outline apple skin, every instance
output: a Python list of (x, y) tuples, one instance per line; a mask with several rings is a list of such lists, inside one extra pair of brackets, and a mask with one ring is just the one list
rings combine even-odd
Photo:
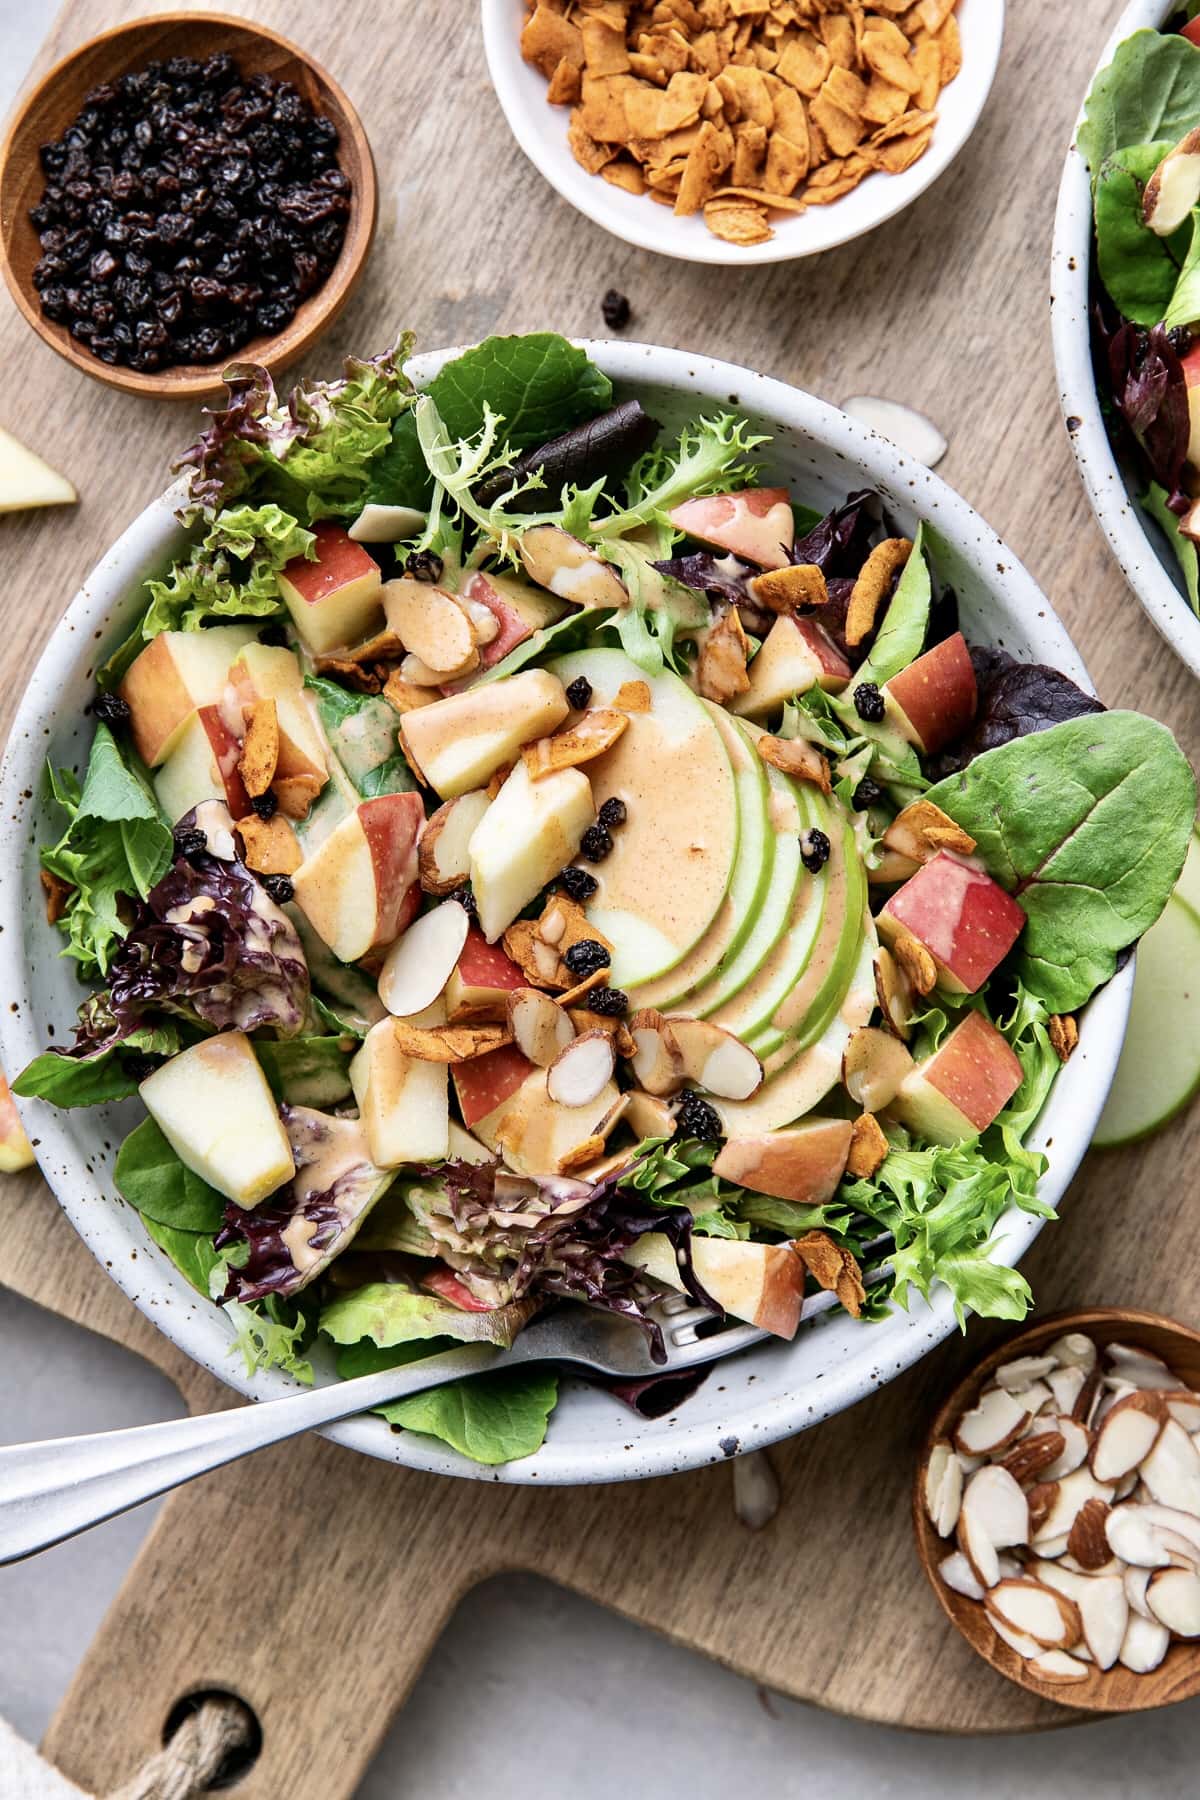
[(0, 1173), (14, 1173), (33, 1165), (35, 1156), (5, 1077), (0, 1071)]
[(955, 633), (932, 647), (882, 686), (890, 716), (904, 736), (923, 754), (933, 754), (960, 737), (973, 721), (977, 706), (977, 684), (968, 648), (962, 633)]
[[(697, 1280), (725, 1311), (787, 1340), (794, 1337), (800, 1319), (806, 1276), (805, 1267), (790, 1245), (773, 1245), (696, 1236), (692, 1244), (692, 1260)], [(682, 1289), (674, 1247), (665, 1236), (652, 1232), (638, 1239), (623, 1255), (621, 1259), (675, 1290)]]
[(192, 712), (200, 707), (220, 704), (231, 664), (254, 638), (253, 626), (223, 626), (196, 632), (164, 631), (155, 636), (131, 665), (118, 691), (130, 708), (130, 729), (137, 752), (148, 767), (155, 768), (166, 759)]
[(419, 1285), (423, 1290), (446, 1300), (460, 1309), (469, 1312), (484, 1312), (493, 1310), (489, 1303), (474, 1295), (456, 1272), (447, 1267), (437, 1267), (420, 1277)]
[(1001, 1033), (981, 1014), (970, 1010), (935, 1052), (906, 1076), (887, 1111), (907, 1128), (936, 1143), (950, 1145), (979, 1134), (989, 1126), (1020, 1086), (1023, 1076), (1021, 1063)]
[(931, 953), (937, 966), (939, 984), (951, 993), (975, 993), (1013, 946), (1027, 918), (1023, 908), (992, 877), (969, 861), (948, 851), (939, 851), (891, 896), (876, 919), (880, 937), (890, 945), (904, 932), (910, 933)]
[(713, 1164), (713, 1173), (754, 1192), (802, 1204), (820, 1205), (832, 1198), (843, 1175), (850, 1148), (852, 1126), (849, 1120), (810, 1118), (799, 1126), (726, 1140)]
[(484, 605), (495, 616), (500, 628), (496, 638), (479, 648), (481, 666), (491, 668), (537, 630), (553, 624), (571, 610), (567, 602), (514, 577), (488, 572), (477, 571), (470, 576), (461, 589), (462, 598)]
[(365, 800), (325, 838), (292, 876), (296, 900), (316, 932), (341, 962), (351, 963), (394, 941), (419, 904), (419, 890), (414, 898), (417, 879), (417, 846), (425, 815), (420, 795), (406, 791)]
[(767, 569), (786, 567), (796, 531), (787, 488), (749, 488), (733, 494), (724, 494), (688, 500), (669, 513), (671, 525), (700, 541)]
[[(463, 1124), (469, 1130), (478, 1126), (500, 1110), (519, 1090), (528, 1076), (535, 1072), (533, 1064), (513, 1045), (505, 1045), (476, 1058), (449, 1066)], [(480, 1135), (490, 1150), (494, 1146), (482, 1131)]]
[(466, 1021), (501, 1022), (506, 1019), (506, 994), (528, 986), (527, 979), (521, 970), (499, 947), (490, 944), (473, 924), (468, 930), (466, 941), (445, 989), (445, 998), (449, 1020), (453, 1023)]
[(750, 718), (764, 717), (776, 711), (786, 700), (815, 686), (834, 693), (845, 687), (853, 672), (830, 637), (816, 620), (782, 615), (775, 620), (749, 668), (750, 687), (732, 703), (731, 711)]
[(329, 775), (322, 741), (304, 696), (302, 671), (296, 655), (285, 647), (250, 643), (229, 668), (227, 691), (237, 723), (243, 729), (252, 707), (261, 699), (275, 699), (279, 732), (279, 753), (276, 773), (279, 777), (312, 776), (323, 784)]
[(279, 574), (280, 592), (294, 620), (299, 635), (309, 649), (321, 655), (337, 646), (353, 644), (368, 636), (383, 620), (381, 568), (368, 553), (340, 524), (327, 522), (314, 526), (316, 561), (301, 556), (291, 560)]
[(190, 715), (153, 782), (159, 802), (172, 825), (193, 808), (210, 799), (225, 802), (233, 819), (243, 818), (252, 810), (238, 766), (242, 743), (229, 729), (218, 705), (202, 706)]
[(1198, 47), (1200, 47), (1200, 18), (1196, 18), (1189, 21), (1180, 28), (1179, 34)]

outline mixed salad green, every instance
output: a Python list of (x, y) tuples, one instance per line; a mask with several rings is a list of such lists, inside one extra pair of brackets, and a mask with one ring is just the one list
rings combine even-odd
[[(55, 923), (86, 987), (73, 1047), (40, 1054), (13, 1087), (66, 1108), (141, 1097), (145, 1108), (116, 1157), (115, 1185), (186, 1279), (225, 1310), (249, 1368), (277, 1366), (309, 1379), (314, 1346), (326, 1345), (342, 1377), (395, 1365), (465, 1339), (507, 1344), (538, 1308), (567, 1298), (622, 1313), (656, 1340), (653, 1302), (671, 1287), (790, 1338), (815, 1283), (866, 1320), (944, 1283), (958, 1311), (1019, 1319), (1031, 1298), (1024, 1277), (994, 1260), (999, 1217), (1012, 1204), (1037, 1215), (1044, 1158), (1023, 1144), (1076, 1037), (1074, 1016), (1161, 911), (1183, 864), (1196, 803), (1191, 771), (1165, 728), (1103, 707), (1059, 672), (964, 639), (928, 525), (906, 539), (867, 490), (818, 515), (764, 478), (771, 446), (736, 414), (698, 416), (672, 436), (560, 336), (492, 339), (446, 364), (422, 392), (403, 373), (409, 342), (283, 402), (261, 368), (231, 371), (228, 402), (185, 458), (191, 548), (146, 591), (138, 624), (103, 665), (88, 767), (47, 776), (62, 830), (42, 854)], [(463, 1381), (383, 1409), (386, 1419), (489, 1464), (528, 1455), (542, 1442), (557, 1395), (553, 1370), (522, 1370)]]
[(1189, 0), (1169, 17), (1162, 31), (1139, 30), (1119, 45), (1110, 64), (1097, 75), (1087, 101), (1077, 144), (1091, 174), (1094, 218), (1093, 317), (1097, 379), (1117, 452), (1142, 480), (1141, 504), (1161, 528), (1177, 560), (1190, 606), (1200, 615), (1200, 336), (1200, 4), (1200, 0)]

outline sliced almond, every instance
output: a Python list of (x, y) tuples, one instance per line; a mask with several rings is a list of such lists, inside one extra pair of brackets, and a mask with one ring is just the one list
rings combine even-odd
[(1111, 1343), (1106, 1348), (1106, 1357), (1111, 1377), (1136, 1388), (1148, 1390), (1177, 1391), (1180, 1385), (1179, 1379), (1164, 1361), (1153, 1354), (1136, 1346)]
[(613, 708), (595, 708), (584, 713), (571, 724), (551, 736), (538, 739), (522, 748), (521, 755), (531, 778), (536, 781), (565, 768), (579, 766), (603, 754), (613, 746), (628, 727), (630, 714)]
[(493, 642), (499, 632), (500, 626), (496, 615), (486, 606), (461, 594), (456, 594), (454, 598), (467, 617), (475, 643), (481, 648)]
[(958, 1519), (964, 1483), (962, 1465), (952, 1446), (945, 1440), (941, 1440), (932, 1447), (926, 1467), (923, 1485), (924, 1500), (928, 1516), (939, 1536), (947, 1538), (953, 1533)]
[(1200, 1520), (1194, 1515), (1155, 1501), (1148, 1497), (1146, 1490), (1139, 1485), (1136, 1501), (1153, 1527), (1165, 1535), (1177, 1559), (1200, 1568)]
[(489, 805), (485, 792), (481, 789), (468, 792), (446, 802), (431, 815), (423, 829), (418, 848), (419, 883), (426, 893), (441, 896), (449, 894), (467, 882), (470, 873), (469, 841)]
[(1193, 1437), (1200, 1431), (1200, 1395), (1188, 1390), (1181, 1390), (1177, 1392), (1164, 1392), (1162, 1396), (1166, 1403), (1169, 1416), (1178, 1423)]
[(937, 983), (937, 966), (931, 953), (911, 932), (901, 930), (893, 938), (891, 946), (893, 955), (915, 992), (923, 997), (932, 993)]
[(1040, 1551), (1044, 1541), (1070, 1532), (1080, 1511), (1089, 1499), (1097, 1498), (1111, 1504), (1112, 1486), (1099, 1483), (1086, 1466), (1082, 1466), (1053, 1483), (1054, 1495), (1049, 1510), (1039, 1528), (1034, 1532), (1032, 1542)]
[(1067, 1553), (1085, 1570), (1094, 1571), (1104, 1567), (1111, 1559), (1111, 1551), (1107, 1539), (1105, 1527), (1110, 1508), (1104, 1500), (1093, 1497), (1086, 1501), (1077, 1514), (1068, 1533)]
[(1146, 1590), (1153, 1571), (1147, 1568), (1129, 1565), (1121, 1565), (1123, 1569), (1122, 1579), (1127, 1602), (1132, 1612), (1148, 1621), (1154, 1621), (1154, 1616), (1146, 1602)]
[(593, 1104), (612, 1078), (617, 1057), (611, 1036), (604, 1032), (590, 1032), (577, 1037), (562, 1050), (548, 1068), (547, 1090), (551, 1099), (561, 1105), (573, 1108)]
[(237, 766), (247, 793), (252, 798), (260, 796), (270, 787), (277, 770), (280, 742), (276, 699), (269, 697), (254, 702), (247, 716), (245, 737)]
[[(1141, 1464), (1153, 1448), (1167, 1420), (1166, 1406), (1154, 1393), (1135, 1391), (1116, 1401), (1099, 1426), (1092, 1447), (1090, 1461), (1093, 1473), (1099, 1481), (1116, 1481)], [(1200, 1458), (1197, 1458), (1197, 1472), (1200, 1477)]]
[(734, 1462), (734, 1512), (739, 1521), (749, 1529), (756, 1531), (765, 1527), (778, 1512), (781, 1496), (779, 1481), (766, 1451), (757, 1451), (737, 1457)]
[(484, 1024), (445, 1026), (423, 1028), (410, 1025), (405, 1019), (398, 1017), (394, 1020), (394, 1029), (399, 1050), (417, 1060), (450, 1064), (475, 1059), (512, 1041), (506, 1026)]
[(1200, 127), (1188, 132), (1161, 161), (1146, 184), (1142, 199), (1142, 222), (1159, 237), (1169, 237), (1184, 224), (1200, 200)]
[(917, 461), (931, 469), (937, 466), (949, 447), (940, 429), (925, 415), (898, 401), (872, 396), (853, 396), (842, 403), (842, 410), (909, 453)]
[(947, 1555), (938, 1565), (939, 1573), (946, 1586), (963, 1596), (976, 1601), (984, 1601), (985, 1590), (976, 1577), (967, 1559), (960, 1550)]
[(1026, 1543), (1029, 1537), (1029, 1510), (1025, 1495), (1010, 1474), (999, 1466), (987, 1465), (970, 1476), (965, 1484), (960, 1512), (959, 1533), (961, 1541), (965, 1521), (973, 1548), (961, 1543), (987, 1587), (991, 1587), (1000, 1576), (995, 1556), (988, 1560), (995, 1573), (990, 1580), (976, 1562), (973, 1547), (984, 1541), (996, 1552)]
[(962, 1415), (954, 1432), (955, 1447), (968, 1454), (992, 1454), (1007, 1449), (1019, 1436), (1030, 1416), (1025, 1408), (1018, 1406), (1011, 1395), (1001, 1388), (992, 1388), (983, 1393), (975, 1407)]
[(514, 1043), (534, 1066), (548, 1068), (564, 1048), (574, 1041), (575, 1027), (569, 1015), (545, 993), (538, 989), (525, 988), (512, 991), (507, 998), (507, 1016)]
[(674, 1130), (674, 1110), (669, 1101), (649, 1094), (639, 1089), (632, 1089), (627, 1092), (628, 1107), (626, 1117), (628, 1125), (638, 1139), (658, 1137), (670, 1138)]
[(1129, 1608), (1120, 1574), (1096, 1575), (1083, 1581), (1076, 1599), (1082, 1626), (1084, 1643), (1098, 1667), (1103, 1670), (1113, 1667), (1118, 1660), (1129, 1620)]
[[(409, 652), (403, 656), (398, 673), (398, 679), (405, 686), (421, 690), (440, 689), (446, 679), (445, 675), (433, 669), (415, 654)], [(439, 694), (430, 694), (430, 699), (437, 699)], [(413, 760), (410, 754), (409, 761)]]
[[(469, 619), (451, 594), (429, 583), (404, 577), (384, 583), (383, 600), (389, 628), (399, 637), (407, 652), (442, 680), (453, 679), (478, 666), (479, 657)], [(414, 678), (402, 665), (402, 672), (408, 680)]]
[(1012, 1392), (1018, 1392), (1036, 1382), (1045, 1380), (1057, 1367), (1056, 1359), (1049, 1356), (1026, 1356), (1002, 1365), (995, 1372), (993, 1379), (995, 1384)]
[(1068, 1649), (1082, 1637), (1082, 1623), (1078, 1607), (1069, 1597), (1034, 1580), (1023, 1578), (1001, 1581), (989, 1592), (987, 1603), (989, 1613), (1000, 1618), (1014, 1630), (1030, 1637), (1043, 1647)]
[(1067, 1686), (1088, 1680), (1089, 1670), (1085, 1662), (1065, 1651), (1055, 1649), (1045, 1651), (1030, 1659), (1027, 1666), (1030, 1672), (1047, 1684)]
[(829, 794), (832, 789), (829, 763), (816, 747), (803, 739), (785, 739), (764, 734), (757, 738), (757, 749), (760, 759), (795, 779), (801, 779), (819, 788), (822, 793)]
[(1021, 1484), (1036, 1481), (1062, 1454), (1064, 1446), (1063, 1434), (1057, 1430), (1037, 1432), (1020, 1439), (1004, 1454), (1001, 1465)]
[(851, 1033), (842, 1059), (842, 1081), (851, 1099), (865, 1110), (874, 1113), (888, 1105), (898, 1092), (901, 1082), (914, 1066), (913, 1059), (903, 1044), (891, 1033), (876, 1027), (864, 1026)]
[(633, 1014), (627, 1022), (636, 1047), (630, 1063), (639, 1086), (652, 1096), (666, 1097), (674, 1095), (686, 1084), (682, 1056), (671, 1029), (661, 1013), (646, 1008)]
[(390, 1013), (401, 1018), (410, 1018), (428, 1008), (441, 995), (462, 953), (470, 923), (467, 912), (457, 901), (447, 900), (416, 919), (389, 950), (378, 978), (379, 996)]
[(988, 1621), (996, 1635), (1019, 1656), (1026, 1660), (1030, 1660), (1043, 1653), (1043, 1646), (1027, 1634), (1016, 1630), (999, 1614), (986, 1605), (986, 1610)]
[(1048, 1346), (1046, 1354), (1054, 1357), (1061, 1367), (1078, 1367), (1088, 1373), (1097, 1365), (1098, 1353), (1094, 1341), (1084, 1333), (1066, 1333)]
[(1056, 1412), (1070, 1415), (1086, 1380), (1085, 1371), (1080, 1366), (1068, 1366), (1054, 1369), (1046, 1378), (1054, 1399)]
[(1043, 1473), (1043, 1478), (1048, 1481), (1057, 1481), (1076, 1470), (1087, 1460), (1091, 1443), (1090, 1435), (1086, 1428), (1070, 1417), (1059, 1415), (1050, 1415), (1045, 1420), (1046, 1429), (1059, 1431), (1063, 1435), (1064, 1445), (1062, 1453)]
[(719, 1098), (741, 1101), (749, 1098), (763, 1082), (763, 1068), (757, 1056), (733, 1034), (707, 1020), (681, 1016), (667, 1018), (666, 1023), (682, 1060), (685, 1079)]
[(1200, 1637), (1200, 1577), (1194, 1569), (1170, 1568), (1153, 1573), (1146, 1589), (1146, 1602), (1154, 1617), (1174, 1635), (1186, 1639)]
[(533, 581), (573, 605), (582, 608), (623, 608), (629, 604), (629, 593), (615, 570), (579, 539), (557, 526), (547, 524), (533, 527), (523, 532), (517, 542), (517, 548), (526, 571)]
[(879, 945), (873, 954), (873, 970), (877, 997), (885, 1028), (903, 1041), (907, 1041), (911, 1033), (914, 1010), (912, 985), (889, 949)]
[(1134, 1500), (1113, 1506), (1106, 1521), (1106, 1533), (1112, 1553), (1127, 1564), (1154, 1570), (1184, 1564), (1190, 1554), (1195, 1557), (1196, 1551), (1187, 1538), (1155, 1517), (1146, 1506)]
[(1131, 1613), (1119, 1655), (1120, 1664), (1134, 1673), (1143, 1674), (1151, 1672), (1160, 1666), (1170, 1646), (1170, 1632), (1156, 1620)]
[(983, 1525), (970, 1514), (961, 1512), (955, 1533), (958, 1548), (976, 1579), (984, 1589), (989, 1589), (1001, 1579), (998, 1550), (988, 1537)]
[(1200, 1517), (1200, 1452), (1182, 1425), (1168, 1417), (1157, 1439), (1149, 1453), (1140, 1460), (1140, 1477), (1155, 1502)]
[[(1057, 1500), (1058, 1480), (1042, 1479), (1031, 1487), (1027, 1496), (1031, 1542), (1036, 1541), (1037, 1537)], [(1061, 1554), (1066, 1548), (1066, 1534), (1063, 1534), (1063, 1542)], [(1042, 1554), (1051, 1554), (1043, 1549)]]
[(1047, 1408), (1053, 1406), (1053, 1397), (1047, 1383), (1040, 1381), (1035, 1381), (1025, 1388), (1018, 1390), (1011, 1390), (1014, 1398), (1031, 1416), (1031, 1422), (1028, 1431), (1037, 1428), (1037, 1417)]

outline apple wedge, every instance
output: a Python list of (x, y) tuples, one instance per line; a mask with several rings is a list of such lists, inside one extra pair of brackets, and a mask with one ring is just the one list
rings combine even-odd
[(275, 700), (279, 732), (278, 778), (311, 777), (323, 786), (329, 773), (324, 741), (303, 689), (303, 674), (297, 656), (288, 648), (252, 642), (246, 645), (232, 663), (228, 673), (228, 696), (240, 732), (257, 702), (267, 699)]
[(713, 1173), (748, 1190), (805, 1205), (820, 1205), (832, 1198), (842, 1177), (851, 1145), (852, 1125), (849, 1120), (809, 1117), (801, 1125), (726, 1140), (713, 1164)]
[(139, 1085), (141, 1100), (182, 1162), (211, 1186), (242, 1207), (253, 1207), (291, 1178), (295, 1168), (292, 1150), (264, 1073), (245, 1034), (231, 1030), (205, 1039), (174, 1056)]
[(476, 926), (470, 925), (455, 968), (445, 988), (449, 1022), (502, 1022), (508, 1017), (507, 1006), (511, 994), (527, 985), (525, 973), (497, 946), (488, 944)]
[(399, 725), (404, 752), (424, 779), (445, 800), (485, 786), (495, 771), (516, 759), (525, 743), (554, 731), (570, 712), (561, 681), (544, 669), (525, 670), (501, 682), (479, 685), (406, 713)]
[(975, 1136), (989, 1126), (1021, 1085), (1023, 1073), (1019, 1060), (1001, 1033), (977, 1011), (969, 1011), (934, 1053), (906, 1075), (888, 1110), (899, 1122), (933, 1142), (950, 1145)]
[(884, 684), (883, 691), (889, 719), (922, 754), (933, 754), (959, 738), (973, 722), (977, 705), (977, 683), (968, 648), (961, 633), (954, 633), (914, 660)]
[(379, 564), (338, 524), (327, 522), (314, 527), (316, 560), (301, 556), (291, 560), (279, 574), (279, 589), (304, 644), (318, 656), (340, 645), (350, 645), (366, 637), (383, 623), (382, 582)]
[(949, 851), (939, 851), (890, 897), (875, 921), (881, 940), (890, 945), (906, 932), (917, 939), (933, 956), (939, 985), (956, 994), (974, 993), (983, 985), (1014, 945), (1026, 920), (1024, 909), (987, 872)]
[(568, 603), (518, 578), (491, 571), (476, 571), (463, 584), (460, 592), (462, 600), (488, 608), (500, 628), (488, 644), (479, 646), (480, 662), (485, 669), (494, 666), (536, 631), (554, 624), (570, 610)]
[(423, 821), (423, 805), (419, 794), (408, 792), (380, 796), (364, 801), (327, 836), (292, 876), (296, 900), (314, 929), (342, 963), (354, 963), (375, 948), (390, 945), (398, 935), (411, 903), (409, 891), (416, 888), (418, 839)]
[[(799, 1322), (806, 1278), (804, 1265), (789, 1245), (773, 1245), (697, 1236), (692, 1241), (692, 1262), (698, 1282), (724, 1311), (786, 1340), (794, 1337)], [(684, 1291), (673, 1244), (663, 1234), (653, 1233), (642, 1236), (624, 1253), (623, 1260), (672, 1290)]]
[[(237, 624), (198, 631), (163, 631), (153, 638), (128, 669), (118, 692), (130, 708), (130, 730), (139, 756), (152, 769), (164, 761), (177, 742), (180, 731), (198, 708), (220, 705), (232, 663), (254, 638), (254, 626)], [(236, 735), (240, 736), (242, 721), (239, 714)]]
[(495, 1149), (495, 1132), (507, 1106), (534, 1070), (534, 1066), (515, 1044), (508, 1044), (470, 1060), (451, 1065), (451, 1075), (464, 1127), (475, 1131), (489, 1149)]
[(0, 514), (64, 504), (74, 504), (78, 497), (73, 484), (6, 430), (0, 429)]
[(748, 488), (733, 494), (721, 494), (689, 500), (674, 508), (669, 515), (672, 526), (699, 541), (770, 570), (788, 565), (796, 531), (788, 491), (783, 488)]
[(471, 882), (476, 901), (479, 928), (488, 942), (493, 943), (541, 889), (575, 857), (583, 835), (596, 817), (592, 789), (587, 775), (577, 768), (563, 769), (534, 782), (524, 762), (517, 762), (472, 835), (469, 846)]
[[(394, 1168), (403, 1164), (441, 1161), (450, 1154), (448, 1065), (408, 1057), (398, 1046), (392, 1020), (386, 1019), (373, 1026), (350, 1065), (349, 1076), (365, 1131), (371, 1161), (379, 1168)], [(414, 1022), (428, 1024), (444, 1023), (444, 1007), (434, 1006), (421, 1013)]]
[(14, 1173), (31, 1166), (35, 1160), (35, 1156), (14, 1101), (6, 1078), (0, 1071), (0, 1173)]
[(189, 811), (209, 800), (223, 801), (235, 821), (247, 815), (252, 810), (238, 766), (241, 752), (241, 742), (229, 729), (217, 705), (206, 705), (191, 713), (174, 740), (172, 748), (154, 778), (154, 788), (162, 811), (173, 825)]
[(760, 719), (776, 713), (786, 701), (816, 686), (833, 693), (844, 688), (853, 671), (824, 629), (813, 619), (781, 615), (775, 620), (749, 666), (749, 687), (732, 704), (730, 710), (745, 718)]

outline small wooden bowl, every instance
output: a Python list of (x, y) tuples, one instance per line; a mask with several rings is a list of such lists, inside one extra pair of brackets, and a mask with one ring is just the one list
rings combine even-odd
[(362, 123), (340, 86), (315, 62), (284, 37), (247, 21), (208, 12), (174, 12), (130, 22), (94, 37), (55, 66), (20, 105), (0, 149), (0, 260), (9, 289), (25, 318), (51, 348), (86, 375), (132, 394), (190, 400), (222, 393), (221, 363), (176, 365), (150, 374), (104, 363), (72, 338), (67, 327), (44, 317), (32, 276), (42, 251), (28, 212), (40, 199), (46, 183), (39, 160), (40, 144), (59, 138), (80, 111), (86, 91), (127, 72), (176, 56), (203, 58), (222, 51), (232, 55), (245, 75), (265, 72), (294, 83), (307, 103), (333, 121), (339, 132), (338, 163), (353, 186), (351, 209), (340, 257), (322, 286), (302, 302), (283, 332), (251, 339), (228, 359), (260, 362), (277, 371), (301, 356), (342, 310), (363, 270), (377, 221), (377, 190), (374, 163)]
[(1102, 1713), (1136, 1712), (1191, 1698), (1200, 1692), (1200, 1642), (1175, 1642), (1156, 1671), (1138, 1675), (1118, 1665), (1106, 1672), (1091, 1667), (1087, 1681), (1068, 1684), (1048, 1683), (1029, 1673), (1029, 1664), (999, 1638), (989, 1623), (983, 1605), (949, 1589), (940, 1578), (937, 1565), (954, 1546), (938, 1536), (927, 1516), (923, 1500), (923, 1484), (929, 1456), (936, 1441), (949, 1436), (954, 1423), (973, 1403), (998, 1366), (1019, 1357), (1037, 1353), (1065, 1332), (1085, 1332), (1102, 1347), (1114, 1341), (1141, 1347), (1166, 1361), (1191, 1386), (1200, 1390), (1200, 1332), (1157, 1315), (1111, 1307), (1060, 1313), (1011, 1338), (983, 1359), (947, 1398), (934, 1418), (919, 1458), (913, 1493), (913, 1515), (919, 1556), (942, 1609), (975, 1651), (998, 1672), (1034, 1694), (1065, 1708)]

